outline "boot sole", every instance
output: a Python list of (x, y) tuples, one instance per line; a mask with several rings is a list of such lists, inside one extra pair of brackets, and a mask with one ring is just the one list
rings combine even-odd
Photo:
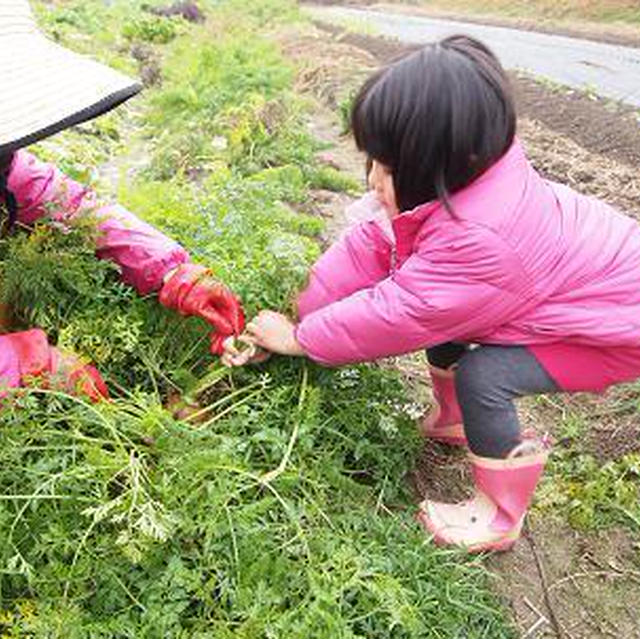
[(462, 424), (454, 424), (446, 426), (421, 428), (420, 431), (423, 438), (430, 439), (453, 446), (468, 447), (466, 437), (458, 435), (458, 433), (463, 430)]
[(486, 552), (502, 552), (510, 550), (518, 539), (520, 535), (520, 529), (514, 530), (506, 534), (499, 539), (492, 541), (468, 545), (455, 543), (448, 540), (439, 534), (437, 530), (433, 527), (429, 518), (421, 509), (415, 514), (415, 518), (422, 527), (432, 535), (434, 543), (440, 547), (449, 546), (454, 546), (464, 550), (471, 554)]

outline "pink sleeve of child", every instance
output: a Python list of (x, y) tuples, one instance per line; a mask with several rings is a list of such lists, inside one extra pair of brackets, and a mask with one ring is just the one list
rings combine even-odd
[(327, 250), (312, 267), (307, 287), (302, 291), (297, 300), (298, 314), (300, 319), (329, 304), (346, 297), (358, 290), (369, 287), (388, 276), (390, 267), (391, 244), (384, 238), (384, 234), (376, 222), (364, 222), (353, 227)]
[(65, 175), (52, 164), (43, 162), (24, 150), (15, 153), (8, 180), (8, 187), (17, 199), (19, 221), (30, 225), (48, 213), (54, 220), (63, 221), (80, 214), (95, 214), (101, 232), (97, 242), (97, 257), (114, 261), (121, 267), (123, 281), (135, 287), (140, 294), (147, 294), (159, 289), (167, 272), (189, 259), (188, 254), (181, 246), (119, 205), (104, 205), (98, 201), (94, 192)]
[(470, 229), (465, 241), (458, 246), (444, 244), (441, 248), (435, 243), (422, 253), (413, 255), (394, 274), (370, 287), (327, 305), (304, 317), (296, 329), (296, 337), (306, 354), (319, 363), (334, 366), (406, 353), (454, 340), (466, 341), (489, 333), (521, 312), (527, 299), (526, 280), (516, 256), (487, 230)]

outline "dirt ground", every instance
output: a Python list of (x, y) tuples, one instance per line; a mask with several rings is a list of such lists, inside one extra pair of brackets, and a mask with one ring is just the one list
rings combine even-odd
[[(565, 639), (583, 639), (601, 637), (640, 638), (640, 539), (619, 528), (592, 534), (575, 532), (566, 522), (534, 513), (529, 518), (524, 536), (512, 552), (487, 556), (486, 565), (494, 576), (495, 587), (513, 613), (513, 620), (522, 638), (559, 637)], [(546, 176), (606, 200), (640, 219), (640, 181), (637, 177), (640, 164), (640, 125), (637, 112), (591, 96), (534, 81), (527, 77), (512, 75), (519, 111), (519, 134), (534, 165)], [(375, 37), (350, 33), (328, 25), (316, 23), (314, 30), (292, 31), (281, 42), (284, 52), (299, 64), (298, 89), (319, 98), (318, 108), (309, 121), (310, 131), (330, 148), (318, 155), (322, 161), (363, 180), (363, 160), (344, 131), (339, 112), (343, 100), (374, 68), (410, 50), (405, 45)], [(558, 397), (544, 407), (529, 401), (519, 407), (524, 426), (548, 431), (567, 408), (578, 405), (591, 426), (583, 445), (603, 462), (640, 448), (640, 421), (635, 410), (618, 413), (619, 396), (594, 398), (590, 396)], [(418, 500), (425, 494), (438, 498), (457, 499), (467, 494), (469, 483), (464, 453), (436, 443), (426, 443), (417, 465), (408, 477)], [(431, 401), (424, 356), (418, 355), (384, 363), (400, 367), (418, 402), (427, 410)], [(310, 210), (330, 220), (330, 236), (334, 236), (345, 224), (343, 209), (352, 200), (343, 194), (318, 191)]]

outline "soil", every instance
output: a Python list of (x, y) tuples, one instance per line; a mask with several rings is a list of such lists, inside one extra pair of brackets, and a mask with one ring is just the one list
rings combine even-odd
[(509, 605), (521, 638), (559, 637), (567, 639), (591, 639), (603, 637), (633, 639), (640, 639), (640, 623), (638, 615), (640, 584), (640, 567), (637, 561), (637, 549), (628, 534), (621, 530), (612, 530), (591, 534), (578, 533), (559, 520), (530, 516), (522, 538), (510, 553), (497, 553), (487, 558), (485, 564), (494, 575), (495, 586)]
[(151, 46), (143, 44), (138, 43), (131, 45), (130, 52), (131, 57), (138, 62), (138, 73), (145, 87), (149, 87), (159, 85), (162, 80), (162, 75), (160, 61), (157, 55)]
[[(572, 529), (566, 522), (532, 510), (524, 534), (511, 552), (489, 556), (484, 560), (522, 638), (558, 637), (565, 639), (608, 637), (640, 638), (640, 538), (620, 528), (586, 534)], [(640, 180), (636, 179), (640, 158), (640, 125), (635, 112), (579, 92), (568, 92), (529, 78), (513, 75), (519, 109), (519, 134), (534, 165), (546, 176), (606, 200), (640, 219)], [(315, 30), (289, 33), (282, 41), (282, 49), (299, 65), (298, 88), (320, 99), (309, 125), (312, 134), (332, 147), (319, 153), (319, 160), (361, 179), (363, 161), (342, 129), (339, 106), (374, 68), (411, 49), (399, 43), (316, 23)], [(548, 402), (522, 401), (518, 408), (524, 427), (547, 433), (567, 410), (577, 411), (588, 426), (580, 447), (604, 462), (640, 449), (640, 422), (637, 393), (632, 387), (620, 386), (604, 396), (555, 396)], [(469, 493), (470, 480), (464, 451), (427, 441), (414, 470), (407, 475), (418, 502), (425, 494), (450, 501), (462, 498)], [(417, 404), (429, 410), (431, 398), (424, 354), (384, 361), (382, 365), (399, 367)], [(331, 220), (329, 236), (335, 236), (345, 225), (342, 212), (350, 197), (321, 190), (315, 194), (310, 210)]]
[(192, 22), (201, 23), (205, 21), (205, 17), (199, 7), (195, 3), (188, 1), (182, 1), (180, 2), (176, 2), (171, 5), (160, 7), (151, 7), (147, 9), (149, 12), (162, 17), (167, 17), (180, 16), (186, 20)]

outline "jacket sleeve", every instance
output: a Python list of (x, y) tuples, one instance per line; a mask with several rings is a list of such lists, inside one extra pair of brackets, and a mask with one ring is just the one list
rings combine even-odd
[(376, 222), (364, 222), (354, 226), (328, 249), (318, 260), (311, 269), (308, 284), (297, 299), (298, 317), (302, 319), (321, 308), (346, 297), (359, 290), (370, 287), (388, 276), (391, 262), (391, 245)]
[(457, 235), (458, 239), (452, 241), (435, 237), (421, 244), (420, 249), (409, 258), (396, 273), (371, 287), (357, 292), (310, 314), (299, 323), (296, 330), (297, 339), (309, 357), (323, 364), (333, 366), (405, 353), (453, 340), (472, 341), (519, 314), (528, 294), (526, 278), (516, 254), (489, 230), (472, 227)]
[(120, 266), (123, 280), (144, 295), (159, 289), (167, 272), (190, 258), (180, 245), (117, 204), (105, 205), (99, 202), (95, 193), (62, 173), (54, 165), (40, 161), (28, 152), (22, 150), (15, 153), (8, 179), (8, 186), (17, 200), (19, 221), (25, 224), (31, 224), (45, 215), (59, 221), (68, 220), (77, 215), (90, 214), (95, 216), (100, 233), (97, 242), (97, 254), (100, 258), (112, 260)]

